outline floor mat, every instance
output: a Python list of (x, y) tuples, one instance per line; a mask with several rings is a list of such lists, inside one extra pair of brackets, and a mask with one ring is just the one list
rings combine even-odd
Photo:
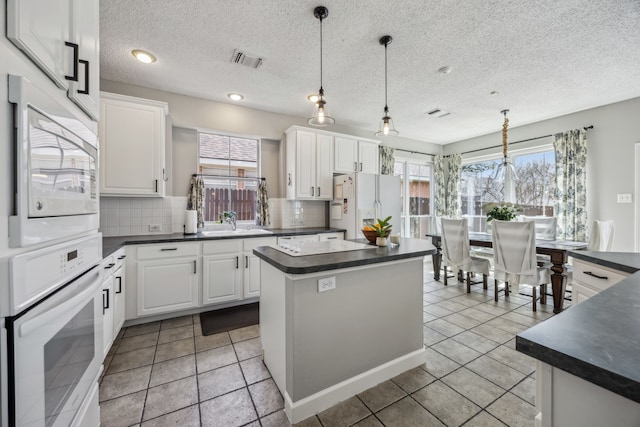
[(200, 313), (202, 332), (205, 336), (227, 331), (243, 327), (259, 324), (259, 303), (252, 303), (239, 306)]

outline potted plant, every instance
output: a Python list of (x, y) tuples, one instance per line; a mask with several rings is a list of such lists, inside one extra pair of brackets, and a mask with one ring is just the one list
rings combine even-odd
[(389, 216), (383, 219), (377, 219), (377, 223), (373, 225), (373, 227), (377, 234), (376, 243), (377, 246), (387, 246), (387, 238), (390, 234), (392, 225), (390, 223), (392, 216)]

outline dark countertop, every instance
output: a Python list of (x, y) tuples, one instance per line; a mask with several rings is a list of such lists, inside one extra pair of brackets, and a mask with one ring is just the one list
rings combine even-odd
[[(640, 365), (638, 361), (640, 348), (640, 271), (581, 303), (521, 333), (516, 336), (516, 349), (525, 354), (634, 401), (640, 403)], [(632, 273), (640, 270), (640, 253), (625, 253), (574, 251), (569, 255), (593, 263)]]
[(291, 228), (269, 229), (273, 234), (238, 235), (224, 236), (205, 236), (199, 233), (198, 234), (186, 235), (181, 233), (169, 234), (144, 235), (128, 236), (103, 237), (103, 258), (109, 255), (125, 245), (184, 242), (215, 240), (236, 239), (240, 238), (244, 239), (264, 237), (273, 237), (316, 234), (338, 232), (344, 232), (344, 229), (320, 227), (312, 228)]
[[(261, 247), (254, 249), (253, 253), (266, 262), (286, 273), (295, 274), (304, 274), (379, 263), (431, 255), (436, 252), (436, 248), (427, 240), (401, 238), (398, 246), (377, 247), (373, 249), (366, 249), (325, 254), (293, 257), (271, 247)], [(360, 243), (369, 243), (364, 238), (352, 241)]]

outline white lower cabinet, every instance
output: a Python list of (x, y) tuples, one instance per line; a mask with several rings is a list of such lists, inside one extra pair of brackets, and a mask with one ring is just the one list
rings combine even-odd
[(253, 254), (253, 249), (260, 246), (276, 245), (277, 241), (276, 237), (264, 237), (266, 238), (245, 239), (243, 242), (244, 267), (243, 278), (244, 298), (259, 297), (260, 295), (260, 265), (259, 258)]
[(113, 283), (113, 337), (116, 338), (124, 323), (125, 319), (125, 312), (126, 278), (125, 269), (122, 264), (114, 274)]
[(240, 267), (240, 240), (222, 240), (224, 241), (207, 242), (203, 243), (203, 304), (205, 305), (238, 300), (242, 299), (242, 271)]
[(103, 307), (102, 311), (103, 317), (103, 355), (106, 356), (110, 349), (114, 339), (113, 330), (113, 321), (114, 317), (113, 304), (113, 274), (108, 274), (104, 279), (102, 285), (102, 295)]
[(577, 304), (582, 302), (627, 277), (628, 273), (601, 266), (578, 258), (574, 258), (573, 267), (572, 296), (572, 304)]
[(142, 316), (174, 312), (199, 306), (199, 276), (198, 271), (199, 243), (171, 243), (158, 245), (141, 245), (137, 251), (137, 315)]

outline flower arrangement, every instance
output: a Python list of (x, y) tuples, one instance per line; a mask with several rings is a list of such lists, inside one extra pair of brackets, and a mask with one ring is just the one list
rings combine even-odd
[(487, 214), (487, 223), (495, 219), (500, 220), (506, 221), (510, 221), (517, 217), (517, 215), (523, 212), (522, 206), (508, 202), (500, 202), (498, 203), (493, 202), (482, 205), (482, 209)]

